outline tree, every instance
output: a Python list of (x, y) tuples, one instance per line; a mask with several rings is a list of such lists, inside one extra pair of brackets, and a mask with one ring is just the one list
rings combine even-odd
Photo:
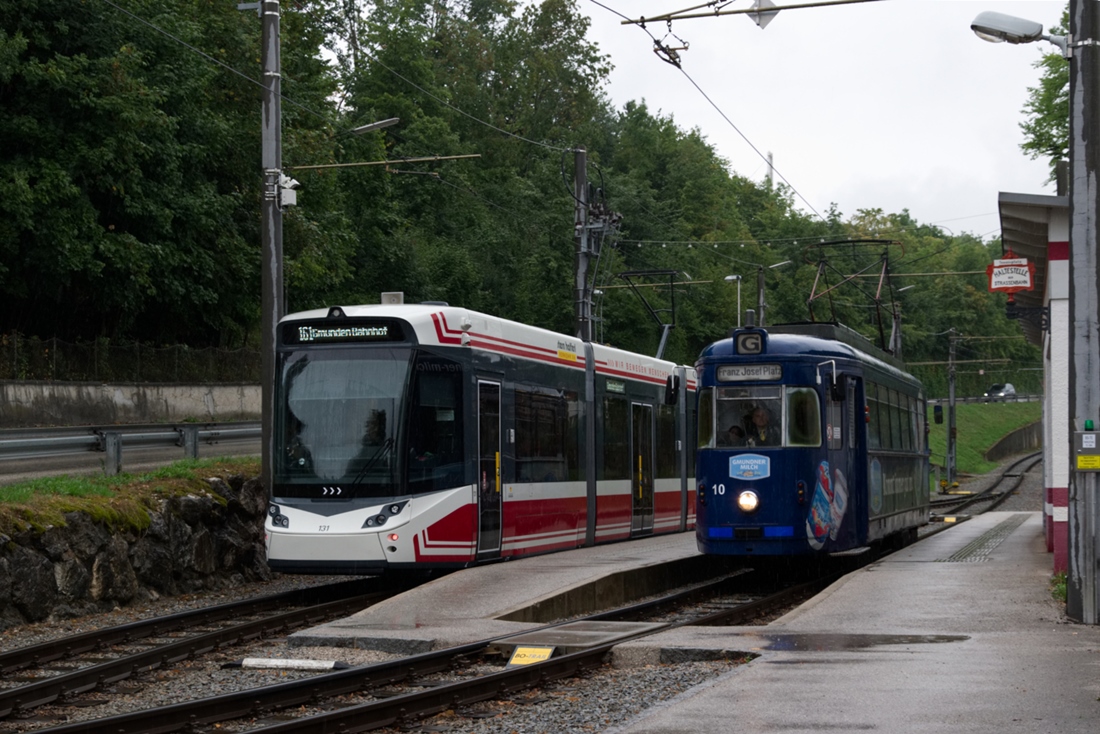
[[(185, 0), (168, 7), (146, 0), (133, 0), (126, 7), (147, 24), (112, 7), (73, 0), (14, 0), (0, 7), (0, 230), (0, 290), (6, 298), (0, 328), (70, 338), (115, 337), (201, 345), (242, 340), (258, 317), (259, 127), (259, 86), (243, 77), (256, 76), (260, 29), (256, 17), (211, 0)], [(307, 105), (321, 103), (332, 90), (324, 68), (299, 17), (286, 23), (292, 42), (283, 57), (288, 89)], [(288, 248), (292, 261), (298, 251), (324, 251), (307, 226)], [(286, 144), (291, 152), (323, 121), (296, 122)], [(207, 56), (241, 72), (234, 75)]]
[[(1050, 167), (1050, 180), (1054, 180), (1057, 163), (1068, 158), (1069, 138), (1069, 62), (1059, 53), (1046, 53), (1035, 65), (1041, 72), (1039, 85), (1028, 89), (1028, 99), (1024, 104), (1025, 121), (1019, 124), (1026, 138), (1020, 147), (1033, 159), (1048, 158)], [(1051, 34), (1066, 35), (1069, 24), (1068, 5), (1059, 25), (1050, 29)]]

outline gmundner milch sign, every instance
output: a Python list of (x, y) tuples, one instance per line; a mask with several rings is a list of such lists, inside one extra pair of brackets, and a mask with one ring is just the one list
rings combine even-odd
[(1005, 258), (996, 260), (986, 269), (989, 277), (989, 292), (999, 291), (1008, 293), (1008, 301), (1013, 303), (1013, 294), (1020, 291), (1031, 291), (1034, 287), (1034, 264), (1028, 262), (1026, 258), (1017, 258), (1010, 249)]

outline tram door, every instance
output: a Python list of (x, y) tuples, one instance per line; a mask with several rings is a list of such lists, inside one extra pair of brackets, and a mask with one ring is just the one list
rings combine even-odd
[(631, 422), (631, 430), (632, 520), (632, 534), (637, 535), (652, 532), (654, 511), (653, 456), (653, 408), (649, 405), (632, 403)]
[(478, 389), (478, 510), (479, 523), (477, 552), (479, 556), (499, 555), (501, 547), (501, 526), (502, 506), (501, 483), (501, 383), (479, 380)]

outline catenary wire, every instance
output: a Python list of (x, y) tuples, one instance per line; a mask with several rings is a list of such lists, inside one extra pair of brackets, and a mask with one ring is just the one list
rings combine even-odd
[[(766, 157), (711, 98), (693, 78), (677, 62), (673, 64), (727, 123), (761, 159), (768, 163), (771, 170), (775, 172), (799, 199), (803, 201), (816, 216), (823, 221), (827, 221), (797, 189), (775, 166), (768, 162)], [(589, 0), (594, 4), (628, 21), (628, 16), (596, 0)], [(663, 45), (643, 26), (639, 26), (654, 42), (659, 47)]]

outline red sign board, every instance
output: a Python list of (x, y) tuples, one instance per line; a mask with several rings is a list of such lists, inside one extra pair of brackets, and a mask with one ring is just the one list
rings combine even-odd
[(1025, 258), (1016, 258), (1010, 250), (1005, 258), (996, 260), (986, 269), (989, 277), (989, 292), (999, 291), (1008, 293), (1010, 302), (1013, 294), (1020, 291), (1029, 291), (1034, 289), (1034, 265)]

